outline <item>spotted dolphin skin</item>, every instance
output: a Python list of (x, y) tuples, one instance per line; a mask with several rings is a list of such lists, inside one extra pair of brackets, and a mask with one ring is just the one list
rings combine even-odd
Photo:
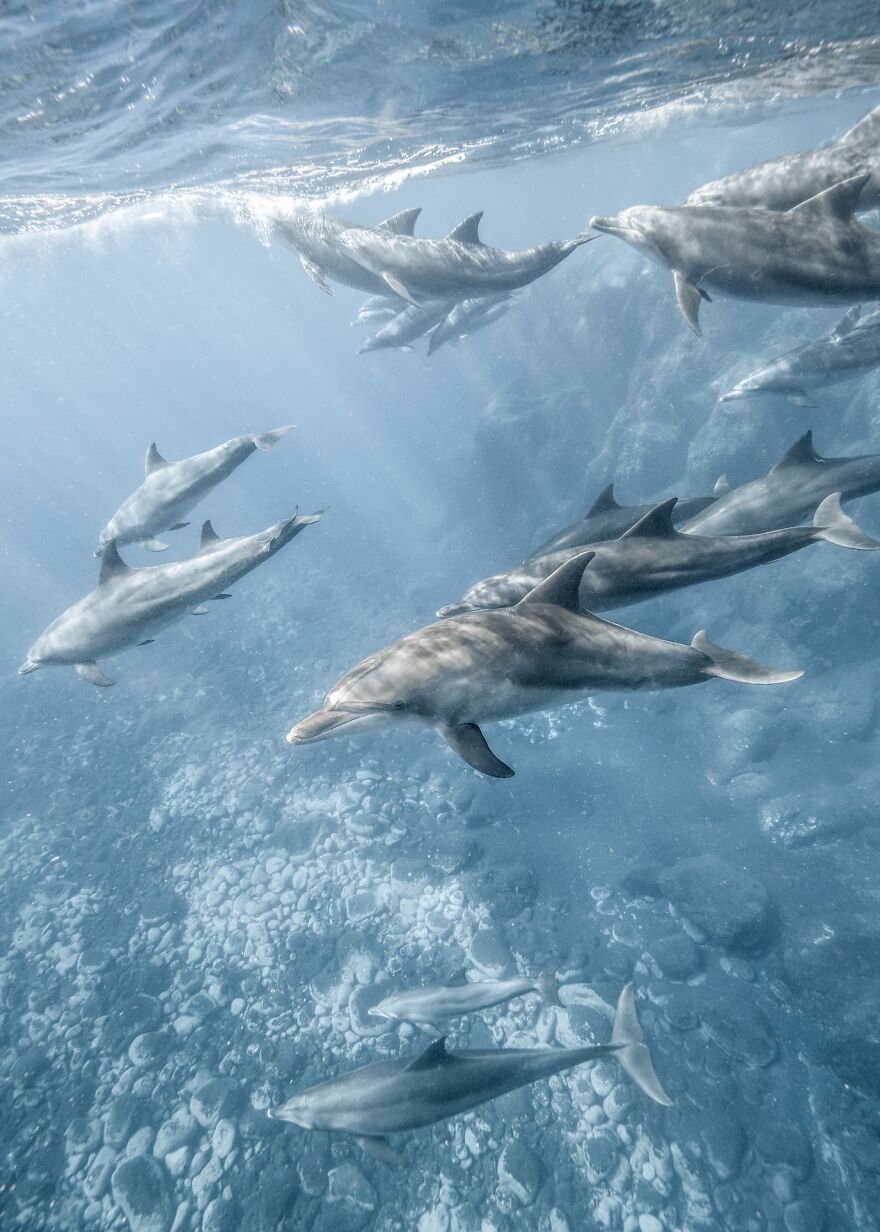
[(445, 984), (427, 985), (390, 994), (367, 1012), (372, 1016), (398, 1022), (412, 1023), (435, 1038), (440, 1034), (435, 1027), (438, 1021), (474, 1013), (482, 1009), (492, 1007), (529, 993), (537, 993), (550, 1005), (561, 1005), (555, 970), (547, 970), (535, 978), (519, 977), (503, 980), (467, 982), (466, 969), (462, 969)]
[(702, 300), (711, 299), (710, 291), (721, 296), (788, 305), (821, 306), (837, 303), (853, 304), (880, 298), (880, 232), (859, 223), (852, 211), (869, 177), (864, 174), (845, 180), (784, 213), (755, 208), (700, 206), (665, 207), (635, 206), (614, 217), (593, 217), (591, 224), (597, 231), (617, 236), (672, 271), (678, 305), (690, 329), (700, 335), (699, 311)]
[(384, 280), (351, 259), (342, 243), (342, 237), (350, 232), (363, 231), (385, 232), (391, 235), (412, 235), (421, 209), (415, 208), (400, 212), (372, 228), (334, 218), (318, 211), (303, 209), (275, 222), (273, 235), (298, 254), (304, 271), (326, 294), (333, 294), (328, 279), (382, 298), (392, 294)]
[(686, 205), (756, 207), (777, 210), (788, 210), (839, 182), (860, 173), (871, 172), (870, 176), (859, 192), (855, 206), (856, 210), (870, 210), (880, 203), (880, 106), (872, 111), (838, 140), (824, 147), (781, 156), (705, 184), (689, 195)]
[(156, 540), (159, 534), (189, 525), (181, 520), (211, 491), (257, 450), (267, 452), (293, 428), (287, 426), (263, 434), (239, 436), (200, 454), (172, 463), (161, 456), (154, 442), (146, 452), (144, 481), (122, 504), (100, 534), (96, 556), (101, 556), (108, 544), (113, 542), (118, 546), (139, 543), (153, 551), (164, 551), (169, 546)]
[(150, 643), (161, 630), (189, 613), (205, 615), (204, 601), (229, 598), (226, 589), (277, 552), (321, 515), (288, 518), (257, 534), (220, 540), (209, 521), (203, 525), (200, 551), (193, 559), (133, 569), (122, 561), (113, 541), (105, 547), (97, 588), (56, 618), (33, 644), (18, 674), (25, 675), (47, 666), (73, 666), (82, 677), (98, 687), (114, 684), (100, 669), (96, 661), (131, 647)]
[(637, 1016), (633, 984), (627, 984), (619, 997), (610, 1044), (570, 1048), (471, 1050), (451, 1053), (442, 1036), (417, 1055), (367, 1065), (302, 1091), (268, 1113), (270, 1117), (307, 1129), (344, 1133), (353, 1137), (365, 1151), (386, 1163), (403, 1163), (387, 1142), (387, 1134), (412, 1131), (457, 1116), (509, 1092), (612, 1054), (642, 1091), (655, 1102), (668, 1107), (672, 1102), (658, 1080)]
[(513, 607), (468, 613), (417, 630), (352, 669), (328, 692), (323, 708), (298, 723), (286, 736), (291, 745), (312, 743), (379, 725), (411, 723), (434, 728), (466, 763), (487, 776), (507, 779), (514, 771), (491, 751), (479, 725), (565, 704), (597, 692), (684, 687), (719, 678), (755, 684), (777, 684), (798, 678), (802, 672), (776, 672), (710, 642), (704, 632), (696, 634), (690, 646), (665, 641), (610, 623), (579, 608), (578, 596), (582, 575), (595, 553), (585, 552), (566, 562)]

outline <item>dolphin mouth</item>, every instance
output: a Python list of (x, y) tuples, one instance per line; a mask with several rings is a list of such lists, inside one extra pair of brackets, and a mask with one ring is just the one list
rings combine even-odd
[(461, 602), (457, 602), (444, 606), (437, 610), (436, 615), (441, 619), (459, 615), (472, 610), (469, 606)]
[(285, 738), (287, 743), (293, 745), (317, 742), (332, 737), (341, 730), (369, 716), (364, 714), (342, 709), (328, 709), (314, 712), (291, 728)]
[(635, 227), (623, 225), (617, 218), (611, 217), (594, 216), (590, 220), (589, 225), (591, 229), (599, 232), (605, 234), (624, 236), (632, 235), (637, 233)]
[(30, 674), (38, 670), (41, 665), (38, 661), (28, 659), (18, 668), (18, 674), (22, 676)]

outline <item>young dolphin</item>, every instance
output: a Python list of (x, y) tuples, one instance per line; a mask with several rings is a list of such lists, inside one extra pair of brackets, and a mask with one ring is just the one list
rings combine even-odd
[(363, 1149), (382, 1162), (397, 1164), (404, 1162), (389, 1146), (386, 1135), (418, 1129), (456, 1116), (509, 1092), (583, 1064), (612, 1054), (641, 1090), (661, 1106), (673, 1103), (660, 1084), (636, 1014), (633, 984), (627, 984), (619, 995), (610, 1044), (570, 1048), (469, 1050), (457, 1053), (449, 1052), (443, 1037), (428, 1045), (420, 1054), (367, 1065), (306, 1089), (267, 1113), (270, 1117), (306, 1128), (351, 1134)]
[(664, 641), (608, 622), (579, 608), (578, 593), (583, 573), (596, 554), (590, 550), (566, 562), (512, 608), (466, 613), (413, 632), (349, 671), (328, 693), (323, 708), (296, 724), (285, 738), (293, 745), (311, 743), (383, 723), (413, 723), (433, 727), (465, 762), (486, 776), (508, 778), (515, 772), (491, 752), (479, 725), (561, 705), (598, 692), (684, 687), (719, 678), (754, 684), (778, 684), (798, 678), (802, 671), (773, 671), (710, 642), (704, 630), (696, 634), (690, 646)]
[(179, 520), (189, 512), (211, 491), (257, 450), (267, 452), (293, 428), (287, 426), (263, 434), (239, 436), (200, 454), (171, 463), (161, 456), (153, 442), (147, 450), (144, 481), (122, 504), (100, 534), (96, 556), (101, 556), (109, 542), (119, 545), (140, 543), (151, 551), (162, 552), (170, 546), (157, 540), (156, 536), (166, 531), (180, 529), (190, 523)]
[(365, 342), (359, 349), (359, 354), (381, 349), (391, 348), (413, 350), (412, 343), (421, 338), (446, 318), (453, 306), (453, 302), (448, 300), (426, 302), (420, 306), (407, 305)]
[(96, 661), (133, 646), (150, 644), (158, 632), (187, 614), (202, 615), (208, 611), (200, 605), (207, 600), (230, 598), (225, 590), (278, 551), (321, 514), (286, 519), (254, 535), (220, 540), (209, 521), (203, 524), (199, 553), (192, 559), (133, 569), (122, 561), (113, 541), (105, 546), (97, 588), (56, 618), (34, 643), (18, 673), (25, 676), (45, 666), (73, 666), (82, 677), (98, 687), (115, 683), (99, 669)]
[(374, 325), (380, 322), (386, 322), (400, 313), (399, 297), (393, 296), (389, 291), (382, 295), (369, 296), (360, 307), (351, 324), (355, 326), (366, 324)]
[(837, 492), (845, 502), (880, 490), (880, 454), (828, 459), (817, 454), (813, 444), (812, 431), (808, 431), (790, 447), (768, 474), (731, 490), (720, 497), (713, 505), (689, 520), (681, 529), (689, 534), (718, 536), (760, 533), (790, 525), (813, 509), (830, 494)]
[(508, 293), (470, 298), (457, 303), (431, 333), (428, 344), (428, 356), (432, 355), (442, 346), (447, 343), (455, 343), (490, 325), (508, 312), (514, 303), (514, 297)]
[(364, 227), (359, 224), (344, 221), (316, 211), (302, 209), (276, 221), (273, 234), (298, 254), (303, 269), (319, 288), (328, 294), (333, 295), (328, 279), (356, 289), (368, 292), (373, 296), (387, 296), (391, 293), (385, 281), (351, 259), (341, 242), (343, 235), (360, 231), (413, 236), (416, 221), (421, 211), (420, 207), (403, 211), (385, 220), (374, 228)]
[(414, 1024), (427, 1034), (439, 1038), (441, 1034), (435, 1026), (438, 1020), (461, 1016), (500, 1004), (530, 992), (538, 993), (548, 1005), (561, 1005), (555, 969), (544, 971), (536, 978), (517, 977), (505, 980), (468, 982), (464, 967), (445, 984), (429, 985), (392, 994), (367, 1011), (372, 1016)]
[(694, 191), (686, 200), (687, 205), (758, 207), (775, 210), (788, 210), (848, 177), (864, 172), (872, 173), (859, 193), (855, 209), (870, 210), (880, 201), (880, 107), (873, 110), (838, 140), (822, 147), (774, 158), (706, 184)]
[(590, 225), (600, 232), (616, 235), (672, 271), (678, 305), (690, 329), (700, 335), (699, 307), (711, 290), (722, 296), (780, 304), (819, 306), (835, 303), (853, 303), (880, 298), (880, 232), (858, 223), (853, 210), (870, 176), (863, 174), (844, 181), (783, 213), (757, 208), (701, 206), (674, 207), (635, 206), (614, 217), (593, 217)]

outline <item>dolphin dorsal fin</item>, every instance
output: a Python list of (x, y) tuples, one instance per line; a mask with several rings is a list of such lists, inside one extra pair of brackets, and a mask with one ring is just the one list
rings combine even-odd
[(832, 332), (832, 337), (836, 339), (844, 336), (853, 330), (857, 325), (862, 313), (862, 305), (859, 304), (852, 307), (835, 327)]
[(479, 235), (479, 227), (484, 211), (479, 211), (466, 218), (451, 231), (447, 238), (463, 243), (482, 245), (482, 241)]
[(732, 486), (726, 473), (719, 475), (713, 489), (713, 495), (717, 498), (727, 494), (732, 490)]
[(379, 223), (375, 229), (381, 229), (399, 235), (413, 236), (416, 222), (423, 207), (414, 207), (400, 212)]
[(790, 467), (822, 463), (824, 459), (815, 450), (813, 443), (812, 430), (808, 430), (804, 435), (795, 442), (772, 469), (771, 474)]
[(880, 107), (876, 107), (859, 121), (838, 140), (843, 141), (857, 140), (862, 141), (870, 141), (872, 145), (880, 138)]
[(871, 172), (865, 172), (848, 178), (819, 193), (794, 207), (791, 212), (799, 212), (803, 214), (814, 214), (829, 215), (841, 221), (847, 221), (853, 218), (859, 195), (871, 177)]
[(167, 467), (170, 463), (159, 452), (154, 441), (147, 449), (145, 460), (145, 477), (147, 477), (157, 470)]
[(405, 1067), (407, 1072), (416, 1072), (420, 1070), (430, 1068), (445, 1062), (451, 1062), (455, 1059), (446, 1052), (446, 1037), (442, 1036), (430, 1044)]
[(599, 514), (615, 511), (622, 508), (616, 500), (614, 494), (612, 483), (602, 490), (585, 516), (590, 517)]
[(110, 540), (104, 548), (98, 584), (101, 585), (115, 578), (131, 572), (131, 567), (124, 562), (119, 555), (115, 540)]
[(516, 608), (535, 604), (554, 605), (573, 612), (580, 611), (578, 598), (580, 581), (585, 570), (595, 555), (594, 551), (581, 552), (564, 563), (520, 600)]
[(674, 497), (659, 504), (646, 514), (627, 531), (622, 535), (621, 539), (641, 537), (660, 538), (678, 536), (679, 532), (674, 527), (672, 515), (677, 499)]
[(444, 987), (453, 988), (463, 986), (467, 984), (467, 968), (463, 967), (452, 975), (446, 983)]
[(200, 552), (206, 547), (220, 541), (220, 537), (214, 529), (209, 518), (202, 524), (199, 547)]

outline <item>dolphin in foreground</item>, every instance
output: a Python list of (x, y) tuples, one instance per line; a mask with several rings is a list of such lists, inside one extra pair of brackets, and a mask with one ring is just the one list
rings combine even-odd
[(260, 434), (239, 436), (200, 454), (174, 462), (164, 459), (153, 442), (146, 452), (144, 481), (122, 504), (100, 534), (96, 556), (101, 556), (108, 544), (114, 541), (117, 546), (136, 543), (156, 552), (166, 551), (169, 545), (159, 542), (156, 536), (166, 531), (180, 529), (190, 523), (179, 520), (189, 512), (211, 491), (257, 450), (267, 452), (293, 428), (289, 426)]
[(721, 495), (714, 504), (688, 521), (681, 529), (689, 534), (715, 536), (758, 534), (790, 525), (814, 509), (830, 494), (837, 492), (844, 501), (880, 491), (880, 454), (837, 458), (822, 457), (814, 449), (812, 431), (807, 431), (789, 449), (769, 473)]
[[(857, 550), (880, 550), (880, 544), (868, 536), (842, 511), (838, 492), (827, 496), (816, 509), (812, 526), (792, 526), (755, 535), (728, 535), (708, 538), (677, 530), (673, 522), (675, 497), (657, 506), (619, 539), (589, 545), (596, 557), (580, 583), (579, 603), (585, 612), (606, 611), (637, 604), (667, 592), (729, 576), (772, 562), (821, 540)], [(553, 572), (584, 549), (574, 548), (525, 561), (522, 565), (472, 585), (461, 600), (439, 610), (439, 617), (454, 616), (477, 609), (504, 608), (516, 603)]]
[(664, 641), (608, 622), (579, 608), (578, 591), (584, 571), (596, 554), (590, 550), (567, 561), (514, 606), (498, 610), (469, 612), (415, 631), (350, 670), (328, 693), (323, 708), (295, 725), (285, 739), (293, 745), (306, 744), (388, 723), (413, 723), (434, 728), (468, 765), (490, 777), (508, 778), (515, 772), (490, 750), (479, 724), (555, 707), (600, 692), (684, 687), (719, 678), (754, 684), (775, 684), (793, 680), (804, 673), (768, 670), (744, 656), (714, 645), (703, 631), (696, 634), (690, 646)]
[(268, 1113), (274, 1119), (290, 1122), (308, 1130), (323, 1130), (350, 1134), (366, 1152), (385, 1163), (398, 1164), (403, 1162), (388, 1144), (387, 1134), (414, 1130), (454, 1117), (509, 1092), (583, 1064), (612, 1054), (640, 1089), (654, 1101), (668, 1107), (672, 1102), (659, 1082), (636, 1013), (633, 984), (626, 985), (619, 997), (610, 1044), (569, 1048), (448, 1051), (442, 1036), (413, 1058), (404, 1057), (367, 1065), (302, 1091)]
[(532, 992), (539, 994), (549, 1005), (561, 1005), (555, 970), (544, 971), (536, 978), (518, 977), (505, 980), (467, 982), (466, 969), (461, 969), (445, 984), (428, 985), (391, 994), (367, 1011), (371, 1016), (414, 1024), (427, 1034), (439, 1038), (441, 1033), (436, 1029), (436, 1023), (440, 1020), (471, 1014)]
[(708, 183), (697, 189), (685, 200), (687, 205), (727, 206), (788, 210), (845, 179), (863, 172), (871, 173), (858, 195), (855, 208), (861, 211), (873, 209), (880, 201), (880, 106), (872, 111), (838, 140), (822, 147), (774, 158)]
[(341, 220), (313, 210), (298, 210), (290, 216), (276, 221), (273, 234), (296, 251), (304, 270), (322, 291), (332, 295), (329, 279), (375, 296), (387, 297), (391, 293), (385, 281), (351, 259), (341, 242), (343, 235), (358, 231), (384, 232), (390, 235), (413, 235), (415, 224), (421, 211), (420, 207), (402, 211), (372, 228)]
[(859, 223), (853, 210), (869, 177), (865, 173), (844, 181), (783, 213), (757, 208), (710, 206), (635, 206), (614, 217), (594, 217), (590, 225), (600, 232), (617, 236), (672, 271), (678, 305), (690, 329), (700, 336), (699, 310), (702, 300), (711, 300), (710, 291), (722, 296), (788, 305), (822, 306), (834, 303), (852, 304), (880, 298), (880, 232)]
[(190, 612), (196, 615), (207, 614), (204, 601), (230, 598), (225, 590), (278, 551), (321, 514), (286, 519), (254, 535), (220, 540), (209, 521), (203, 524), (199, 554), (190, 559), (134, 569), (123, 562), (113, 542), (105, 545), (97, 588), (56, 618), (33, 644), (18, 674), (25, 675), (47, 666), (73, 666), (82, 677), (98, 687), (115, 683), (98, 668), (97, 660), (137, 645), (150, 644), (158, 632)]
[(809, 393), (854, 377), (880, 365), (880, 308), (863, 315), (861, 306), (857, 305), (828, 333), (786, 353), (745, 377), (731, 390), (721, 396), (720, 401), (725, 402), (766, 394), (783, 396), (792, 404), (804, 407), (816, 407)]

